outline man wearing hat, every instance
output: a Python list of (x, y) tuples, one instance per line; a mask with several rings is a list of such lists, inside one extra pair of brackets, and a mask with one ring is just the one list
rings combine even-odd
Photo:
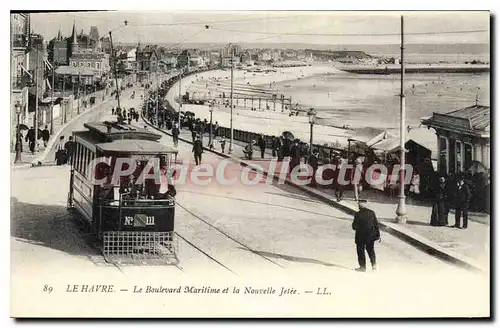
[(359, 266), (355, 271), (366, 272), (366, 264), (365, 249), (368, 254), (373, 270), (376, 270), (376, 257), (374, 247), (374, 242), (377, 240), (381, 240), (378, 221), (374, 212), (370, 209), (368, 207), (366, 200), (361, 200), (358, 202), (359, 206), (359, 211), (355, 214), (352, 226), (353, 230), (355, 230), (355, 240), (357, 252)]
[[(455, 215), (455, 222), (454, 227), (461, 229), (466, 229), (468, 224), (468, 213), (469, 203), (472, 195), (468, 186), (465, 182), (463, 175), (460, 175), (457, 180), (456, 204)], [(463, 227), (460, 226), (461, 220), (461, 216), (463, 216)]]

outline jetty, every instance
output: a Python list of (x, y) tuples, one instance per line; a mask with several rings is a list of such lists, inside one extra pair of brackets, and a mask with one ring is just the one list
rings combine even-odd
[[(489, 65), (453, 64), (449, 65), (445, 64), (410, 64), (405, 66), (405, 73), (411, 74), (414, 73), (483, 73), (487, 73), (491, 70)], [(343, 65), (336, 68), (346, 72), (358, 74), (376, 74), (381, 75), (400, 74), (401, 68), (399, 65), (387, 65), (367, 66)]]

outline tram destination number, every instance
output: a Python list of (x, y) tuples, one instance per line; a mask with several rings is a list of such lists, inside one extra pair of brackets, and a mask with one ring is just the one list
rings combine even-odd
[(150, 216), (142, 215), (138, 214), (140, 215), (130, 216), (124, 216), (124, 225), (129, 226), (140, 225), (144, 225), (148, 226), (155, 225), (155, 218), (154, 216)]

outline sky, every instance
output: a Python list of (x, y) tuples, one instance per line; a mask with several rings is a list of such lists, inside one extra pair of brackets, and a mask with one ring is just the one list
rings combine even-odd
[[(370, 12), (286, 11), (177, 11), (111, 11), (99, 12), (31, 13), (32, 32), (42, 34), (47, 41), (57, 35), (59, 28), (64, 36), (70, 36), (74, 21), (78, 32), (82, 30), (88, 34), (91, 26), (97, 26), (101, 36), (109, 31), (124, 25), (123, 21), (128, 20), (128, 25), (112, 33), (115, 42), (137, 43), (139, 39), (143, 43), (175, 43), (180, 42), (193, 43), (294, 43), (329, 44), (396, 44), (400, 42), (400, 13), (392, 12)], [(489, 30), (490, 24), (489, 12), (405, 12), (405, 43), (451, 44), (449, 43), (489, 43), (489, 32), (450, 34), (411, 35), (411, 33), (427, 33), (484, 30)], [(395, 34), (382, 36), (322, 35), (317, 34)], [(308, 34), (306, 35), (283, 35), (283, 33)]]

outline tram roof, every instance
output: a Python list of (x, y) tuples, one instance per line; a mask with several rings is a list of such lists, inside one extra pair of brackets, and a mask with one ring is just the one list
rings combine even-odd
[(160, 139), (162, 137), (160, 134), (152, 132), (146, 129), (142, 128), (132, 127), (127, 125), (119, 124), (116, 122), (109, 122), (93, 122), (85, 123), (84, 125), (89, 131), (107, 139), (112, 141), (126, 138), (127, 139), (136, 139), (151, 140), (155, 141)]
[(100, 151), (104, 152), (110, 155), (113, 155), (113, 153), (120, 154), (153, 155), (156, 154), (176, 153), (179, 151), (172, 147), (161, 144), (159, 142), (148, 140), (125, 139), (121, 140), (116, 140), (111, 142), (96, 144), (96, 148)]

